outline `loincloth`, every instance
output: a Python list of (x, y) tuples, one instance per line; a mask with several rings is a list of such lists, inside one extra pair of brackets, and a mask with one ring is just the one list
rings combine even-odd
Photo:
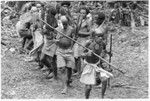
[(88, 62), (84, 61), (85, 65), (85, 66), (82, 73), (80, 78), (80, 82), (88, 85), (95, 85), (96, 83), (96, 72), (100, 72), (100, 77), (103, 78), (109, 78), (114, 76), (112, 74), (97, 66), (99, 63), (98, 61), (96, 64), (86, 63)]

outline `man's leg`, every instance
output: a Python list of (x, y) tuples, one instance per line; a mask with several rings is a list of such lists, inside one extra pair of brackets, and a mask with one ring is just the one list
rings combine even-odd
[(46, 58), (45, 64), (48, 68), (49, 69), (49, 73), (47, 77), (45, 78), (50, 79), (53, 77), (53, 57), (46, 55), (45, 59)]
[(73, 58), (75, 59), (75, 68), (73, 70), (74, 74), (75, 73), (79, 72), (77, 70), (77, 58)]
[(92, 85), (85, 85), (85, 98), (88, 99), (89, 99), (91, 88), (92, 90)]
[(67, 79), (67, 68), (66, 67), (62, 67), (61, 69), (60, 67), (60, 71), (62, 84), (63, 89), (61, 93), (64, 94), (66, 94), (68, 90)]
[(109, 80), (105, 79), (107, 80), (103, 80), (102, 83), (102, 90), (101, 95), (103, 99), (104, 97), (107, 86), (107, 81)]
[(40, 58), (41, 52), (39, 49), (37, 52), (35, 61), (39, 63), (40, 62)]
[(64, 94), (66, 94), (68, 89), (67, 82), (68, 79), (67, 76), (68, 78), (67, 74), (67, 70), (66, 63), (67, 63), (65, 58), (64, 55), (65, 54), (57, 54), (57, 65), (60, 77), (61, 81), (62, 81), (62, 85), (63, 89), (61, 93)]
[(31, 40), (27, 37), (25, 37), (25, 41), (23, 49), (24, 49), (26, 53), (27, 55), (27, 50), (28, 42)]
[(26, 40), (26, 37), (23, 37), (21, 43), (22, 47), (21, 45), (20, 52), (20, 54), (25, 53), (24, 48)]
[(75, 66), (75, 60), (72, 54), (70, 54), (70, 55), (65, 57), (66, 61), (67, 75), (67, 79), (66, 83), (67, 81), (67, 86), (70, 86), (70, 83), (72, 83), (71, 76), (72, 78), (72, 68), (76, 67)]
[(37, 69), (41, 69), (45, 66), (44, 65), (42, 62), (42, 58), (44, 58), (44, 54), (40, 51), (38, 51), (38, 60), (39, 68)]
[(52, 61), (53, 65), (53, 71), (54, 79), (57, 79), (57, 65), (56, 60), (57, 58), (55, 54), (53, 57), (53, 61), (52, 59), (53, 63)]
[(102, 85), (101, 84), (101, 80), (99, 76), (101, 74), (98, 72), (96, 72), (96, 86)]
[(33, 39), (29, 39), (29, 40), (25, 46), (25, 49), (30, 50), (32, 49), (33, 45)]
[(75, 58), (75, 68), (77, 69), (75, 69), (79, 75), (81, 72), (81, 58), (79, 57), (77, 58)]
[(22, 42), (22, 48), (24, 48), (26, 41), (27, 38), (25, 37), (23, 37)]
[(40, 66), (39, 64), (40, 68), (43, 68), (45, 64), (44, 64), (46, 60), (45, 59), (45, 54), (43, 53), (41, 53), (40, 58)]
[(67, 82), (66, 80), (67, 86), (70, 86), (70, 83), (73, 81), (71, 80), (72, 74), (72, 68), (67, 67), (66, 70), (67, 68)]
[(51, 68), (51, 59), (49, 59), (49, 56), (45, 55), (47, 54), (42, 53), (40, 59), (42, 68), (41, 66), (42, 69), (44, 65), (48, 68), (48, 72), (49, 72), (46, 78), (47, 79), (49, 79), (53, 77), (53, 76), (48, 75), (53, 71)]

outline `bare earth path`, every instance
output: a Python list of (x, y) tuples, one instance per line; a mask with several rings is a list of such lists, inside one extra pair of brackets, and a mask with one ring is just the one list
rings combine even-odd
[[(111, 99), (120, 98), (148, 98), (148, 30), (147, 28), (143, 28), (137, 29), (135, 33), (130, 33), (128, 29), (129, 28), (125, 28), (125, 32), (119, 33), (119, 35), (113, 34), (113, 52), (112, 63), (126, 72), (126, 75), (130, 77), (125, 77), (114, 70), (113, 73), (116, 77), (111, 81), (113, 86), (111, 89), (107, 89), (105, 98)], [(80, 83), (78, 79), (77, 78), (73, 78), (73, 80), (72, 87), (69, 89), (68, 94), (64, 95), (61, 94), (61, 85), (60, 81), (56, 82), (51, 82), (51, 81), (44, 78), (46, 75), (45, 73), (39, 70), (36, 70), (38, 64), (34, 63), (29, 63), (24, 61), (23, 58), (24, 56), (17, 53), (17, 50), (14, 54), (8, 50), (7, 52), (6, 50), (6, 54), (4, 57), (3, 50), (7, 47), (3, 46), (2, 47), (2, 53), (3, 57), (1, 59), (1, 98), (4, 99), (16, 99), (14, 98), (21, 99), (52, 99), (50, 98), (59, 99), (72, 99), (70, 98), (84, 99), (84, 85)], [(93, 88), (90, 99), (91, 98), (93, 99), (97, 98), (101, 99), (101, 95), (100, 97), (101, 92), (100, 88), (94, 87)], [(18, 38), (8, 38), (10, 39), (5, 40), (10, 43), (11, 43), (11, 47), (16, 47), (20, 46), (20, 44), (18, 40)], [(127, 85), (125, 86), (119, 87), (119, 85)], [(131, 86), (128, 89), (127, 86)], [(2, 38), (4, 37), (2, 34)]]

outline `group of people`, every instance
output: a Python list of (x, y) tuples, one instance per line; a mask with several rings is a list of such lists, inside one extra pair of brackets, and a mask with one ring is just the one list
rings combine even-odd
[(68, 1), (64, 1), (59, 4), (55, 6), (51, 5), (44, 5), (40, 3), (30, 3), (26, 4), (27, 6), (23, 10), (20, 19), (16, 25), (16, 28), (19, 36), (23, 39), (22, 44), (22, 48), (26, 48), (30, 47), (32, 49), (29, 53), (30, 57), (28, 61), (38, 61), (39, 65), (39, 69), (43, 69), (45, 65), (49, 72), (47, 78), (54, 80), (61, 79), (63, 86), (62, 94), (66, 94), (70, 85), (72, 81), (71, 77), (79, 74), (81, 83), (85, 84), (85, 98), (89, 98), (91, 89), (92, 89), (92, 85), (97, 85), (102, 84), (102, 99), (104, 96), (108, 79), (114, 76), (110, 72), (105, 70), (108, 67), (105, 62), (95, 55), (96, 54), (100, 56), (105, 59), (108, 55), (112, 54), (106, 50), (107, 41), (108, 35), (108, 29), (105, 23), (105, 14), (102, 12), (98, 12), (94, 18), (86, 6), (80, 7), (76, 20), (72, 15), (72, 11), (71, 13), (70, 8), (71, 3)]

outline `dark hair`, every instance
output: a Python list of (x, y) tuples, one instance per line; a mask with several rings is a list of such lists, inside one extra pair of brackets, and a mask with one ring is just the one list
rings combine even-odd
[(103, 12), (99, 12), (98, 15), (98, 17), (96, 23), (99, 25), (101, 25), (105, 19), (105, 14)]
[(60, 12), (61, 5), (57, 3), (56, 8), (57, 13), (61, 13)]
[(55, 16), (57, 12), (55, 8), (56, 7), (51, 6), (47, 7), (49, 6), (45, 7), (48, 8), (47, 13), (50, 14), (51, 14)]
[(83, 6), (84, 7), (80, 7), (79, 12), (82, 10), (85, 10), (87, 15), (89, 13), (90, 13), (89, 9), (87, 7)]
[(61, 4), (61, 6), (67, 5), (69, 8), (70, 4), (71, 6), (70, 1), (63, 1)]
[(59, 13), (62, 15), (66, 15), (66, 13), (65, 9), (61, 8), (60, 7)]
[[(46, 13), (47, 13), (46, 17), (47, 15), (46, 19), (47, 23), (56, 28), (58, 25), (57, 26), (57, 21), (55, 17), (56, 11), (57, 10), (53, 7), (50, 7)], [(53, 31), (53, 29), (48, 26), (45, 28), (49, 30), (49, 31)]]

